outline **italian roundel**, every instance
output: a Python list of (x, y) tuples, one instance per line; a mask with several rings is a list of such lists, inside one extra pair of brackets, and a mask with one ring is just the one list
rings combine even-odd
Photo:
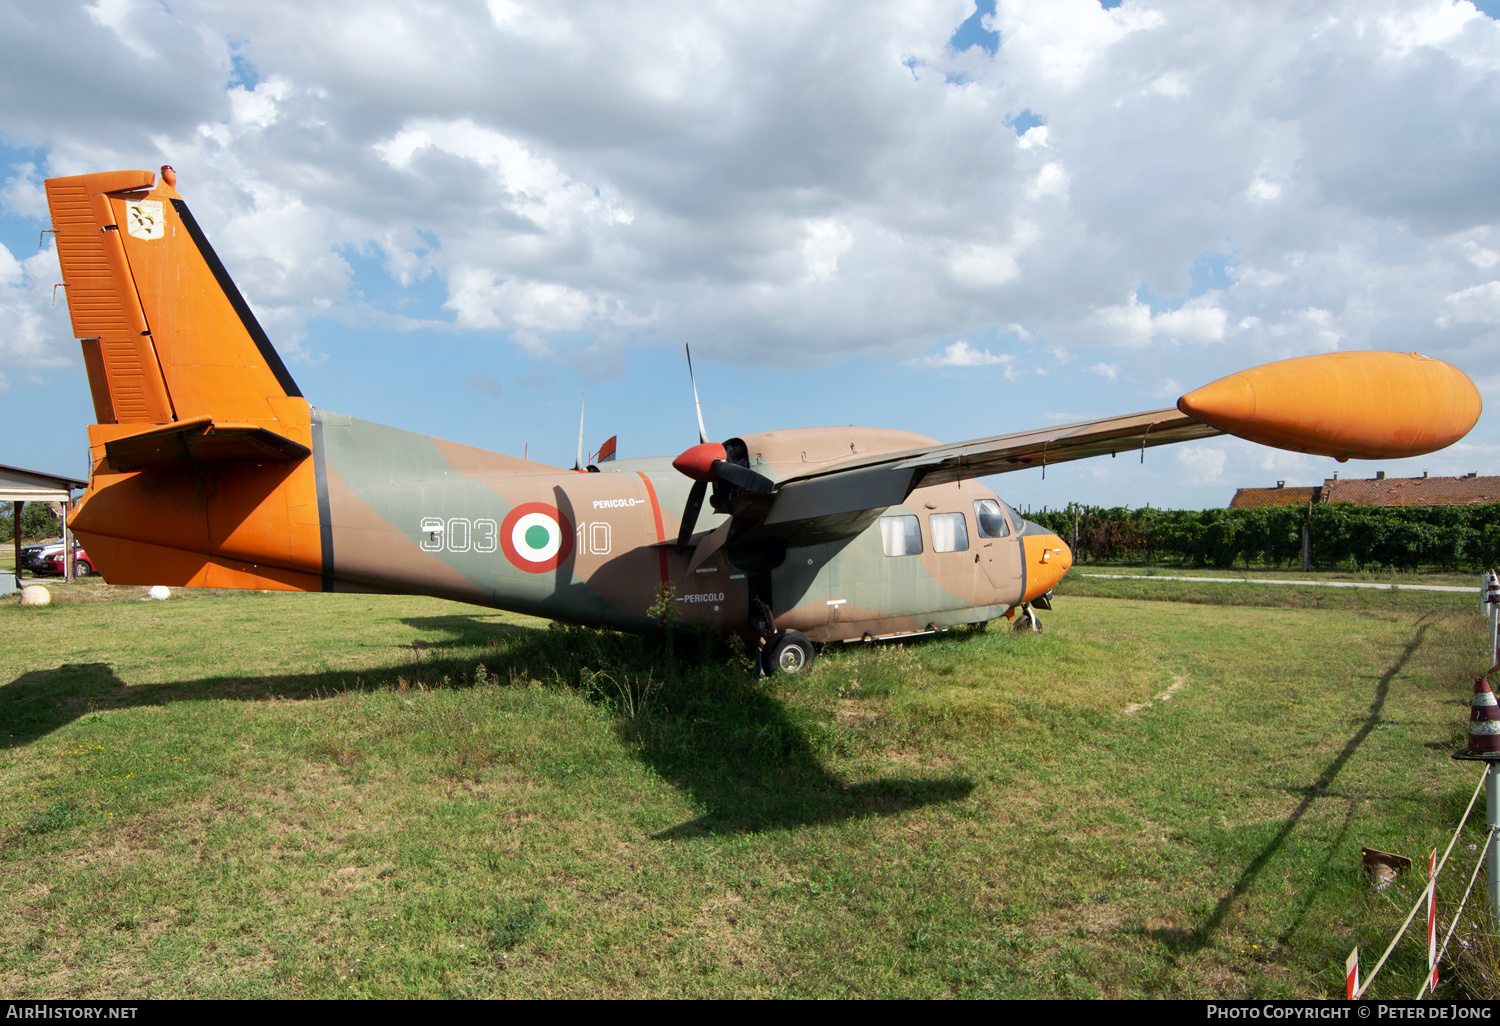
[(554, 570), (570, 556), (573, 544), (573, 528), (567, 517), (555, 507), (542, 503), (533, 502), (519, 505), (512, 509), (500, 527), (500, 539), (502, 550), (511, 564), (527, 572), (538, 573)]

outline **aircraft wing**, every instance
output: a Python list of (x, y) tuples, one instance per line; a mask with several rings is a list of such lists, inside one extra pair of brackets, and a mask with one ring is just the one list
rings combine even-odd
[(1337, 352), (1265, 364), (1211, 383), (1182, 397), (1176, 407), (974, 440), (875, 454), (780, 474), (776, 480), (760, 477), (764, 487), (742, 491), (731, 503), (738, 539), (779, 539), (789, 545), (832, 541), (862, 531), (887, 507), (901, 503), (915, 488), (1098, 456), (1141, 453), (1154, 446), (1227, 434), (1287, 450), (1333, 457), (1339, 460), (1400, 458), (1436, 451), (1463, 437), (1476, 423), (1482, 407), (1477, 387), (1457, 368), (1415, 353)]
[(858, 532), (887, 507), (901, 503), (916, 487), (1033, 468), (1095, 456), (1143, 453), (1145, 448), (1223, 434), (1222, 430), (1172, 408), (1001, 435), (969, 441), (879, 454), (778, 481), (756, 534), (781, 536), (800, 545)]

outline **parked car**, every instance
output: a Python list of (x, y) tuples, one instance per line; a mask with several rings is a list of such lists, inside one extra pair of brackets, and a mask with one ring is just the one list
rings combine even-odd
[[(73, 570), (75, 578), (81, 578), (92, 576), (95, 572), (94, 566), (83, 548), (79, 547), (74, 550), (74, 559)], [(62, 575), (64, 571), (64, 564), (62, 546), (58, 545), (55, 552), (42, 559), (39, 573)]]
[(37, 573), (46, 572), (45, 563), (50, 556), (62, 553), (63, 547), (61, 542), (37, 544), (23, 547), (20, 551), (21, 566), (22, 570)]

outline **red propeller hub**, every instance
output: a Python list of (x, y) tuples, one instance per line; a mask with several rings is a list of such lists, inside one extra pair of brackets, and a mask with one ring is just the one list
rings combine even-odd
[(673, 461), (673, 467), (686, 476), (697, 481), (714, 481), (715, 475), (712, 466), (714, 462), (727, 459), (726, 450), (722, 444), (714, 443), (701, 443), (684, 452)]

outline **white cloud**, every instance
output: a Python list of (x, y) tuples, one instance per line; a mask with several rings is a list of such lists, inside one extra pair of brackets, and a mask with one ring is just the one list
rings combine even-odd
[(65, 304), (61, 299), (54, 306), (52, 301), (53, 283), (61, 281), (54, 249), (49, 248), (18, 262), (6, 247), (0, 245), (0, 363), (16, 367), (31, 368), (64, 366), (71, 363), (72, 337)]
[(24, 272), (21, 264), (4, 245), (0, 245), (0, 286), (12, 286), (19, 285), (23, 280)]
[(1192, 484), (1217, 483), (1224, 481), (1224, 471), (1227, 461), (1227, 453), (1223, 448), (1199, 445), (1188, 445), (1175, 452), (1175, 459), (1192, 475)]
[[(1000, 49), (952, 52), (947, 39), (973, 8), (968, 0), (877, 1), (857, 17), (824, 0), (771, 8), (686, 3), (557, 5), (509, 0), (431, 10), (393, 0), (223, 3), (200, 0), (39, 4), (11, 22), (0, 132), (41, 152), (1, 171), (0, 204), (10, 218), (41, 214), (40, 176), (173, 163), (188, 201), (278, 345), (296, 347), (312, 319), (351, 308), (379, 289), (436, 288), (454, 327), (550, 354), (702, 340), (702, 355), (750, 363), (915, 358), (941, 338), (1014, 336), (1023, 343), (1068, 346), (1084, 365), (1147, 381), (1151, 365), (1206, 381), (1254, 361), (1338, 348), (1413, 348), (1457, 360), (1476, 377), (1500, 375), (1500, 347), (1479, 342), (1499, 317), (1490, 290), (1500, 259), (1490, 126), (1500, 121), (1500, 26), (1464, 2), (1338, 0), (1310, 7), (1135, 0), (1105, 11), (1096, 0), (1002, 0), (988, 20)], [(5, 360), (77, 365), (71, 339), (35, 280), (4, 265)], [(1232, 251), (1232, 280), (1202, 285), (1202, 256)], [(1046, 120), (1015, 136), (1018, 111)], [(369, 255), (395, 284), (370, 279)]]
[(1474, 241), (1470, 240), (1465, 242), (1464, 247), (1467, 259), (1479, 270), (1487, 270), (1500, 262), (1500, 253), (1495, 250), (1483, 247)]
[(1050, 162), (1043, 166), (1028, 187), (1028, 193), (1033, 200), (1048, 196), (1066, 196), (1070, 179), (1066, 170), (1060, 162)]
[(1008, 365), (1015, 359), (1011, 354), (993, 354), (987, 349), (980, 350), (973, 348), (966, 340), (957, 340), (946, 347), (940, 355), (921, 358), (921, 365), (942, 368), (968, 368), (986, 366)]
[(121, 42), (139, 56), (150, 58), (159, 56), (149, 42), (149, 34), (141, 23), (149, 12), (151, 4), (133, 0), (98, 0), (95, 4), (85, 6), (85, 10), (96, 23), (111, 30)]
[(1451, 294), (1446, 297), (1447, 312), (1439, 321), (1445, 325), (1449, 320), (1465, 322), (1500, 323), (1500, 281), (1491, 281), (1480, 285), (1476, 285)]
[(1097, 335), (1099, 341), (1108, 344), (1138, 347), (1149, 343), (1152, 331), (1152, 317), (1149, 305), (1142, 302), (1132, 293), (1123, 304), (1101, 307), (1092, 312), (1089, 318), (1089, 326)]
[(839, 258), (853, 247), (853, 235), (849, 230), (831, 219), (814, 219), (806, 222), (806, 237), (802, 249), (807, 278), (812, 281), (826, 281), (837, 276)]
[(1084, 369), (1090, 372), (1100, 375), (1108, 380), (1113, 381), (1117, 379), (1119, 372), (1119, 368), (1118, 364), (1098, 363), (1084, 368)]
[(0, 189), (0, 207), (9, 213), (41, 221), (49, 216), (43, 188), (34, 164), (28, 162), (15, 166), (16, 174), (6, 178)]
[(1018, 137), (1017, 144), (1020, 149), (1029, 150), (1046, 147), (1048, 143), (1048, 129), (1046, 125), (1034, 125)]
[(511, 280), (498, 281), (481, 269), (456, 269), (451, 297), (446, 305), (455, 310), (461, 325), (476, 328), (521, 328), (536, 332), (575, 331), (583, 327), (599, 305), (582, 292), (553, 283)]
[(1279, 198), (1281, 193), (1281, 186), (1263, 175), (1257, 175), (1246, 191), (1247, 198), (1258, 204), (1269, 202)]
[(1311, 307), (1298, 311), (1288, 311), (1282, 320), (1271, 325), (1268, 330), (1270, 335), (1286, 339), (1296, 344), (1301, 352), (1326, 352), (1339, 348), (1339, 344), (1346, 333), (1339, 328), (1331, 311), (1315, 307)]
[(1216, 305), (1216, 297), (1204, 296), (1188, 302), (1178, 309), (1153, 315), (1151, 319), (1152, 333), (1158, 337), (1200, 343), (1220, 342), (1225, 336), (1228, 315), (1225, 310)]

